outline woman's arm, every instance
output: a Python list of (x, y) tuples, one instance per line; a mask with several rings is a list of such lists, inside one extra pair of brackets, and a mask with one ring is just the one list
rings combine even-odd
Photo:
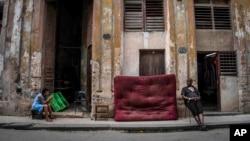
[(189, 101), (194, 99), (189, 97), (188, 97), (183, 94), (182, 93), (182, 97), (184, 100), (188, 100)]
[(47, 104), (51, 101), (53, 97), (51, 96), (46, 99), (48, 100), (44, 100), (42, 96), (40, 96), (38, 97), (40, 102), (43, 104)]

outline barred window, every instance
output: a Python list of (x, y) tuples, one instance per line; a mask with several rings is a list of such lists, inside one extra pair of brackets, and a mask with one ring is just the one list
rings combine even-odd
[(143, 32), (162, 31), (164, 31), (164, 27), (163, 0), (124, 0), (124, 31)]
[(195, 6), (195, 17), (196, 29), (215, 29), (219, 30), (223, 29), (230, 30), (231, 28), (231, 19), (230, 12), (229, 1), (227, 0), (194, 0)]
[(219, 52), (220, 57), (219, 61), (220, 59), (220, 74), (222, 75), (233, 76), (237, 76), (237, 59), (236, 54), (235, 52), (231, 52), (227, 51), (229, 52)]

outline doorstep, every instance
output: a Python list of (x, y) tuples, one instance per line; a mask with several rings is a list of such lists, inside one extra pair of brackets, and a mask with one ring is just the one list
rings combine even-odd
[(73, 111), (69, 111), (65, 112), (64, 111), (60, 112), (53, 112), (54, 115), (59, 118), (90, 118), (90, 113), (86, 112), (76, 112), (76, 113)]

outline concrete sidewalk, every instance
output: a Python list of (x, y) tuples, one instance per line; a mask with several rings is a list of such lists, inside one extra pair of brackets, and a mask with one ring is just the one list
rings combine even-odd
[[(108, 121), (104, 120), (99, 120), (95, 121), (88, 118), (57, 118), (51, 122), (47, 122), (44, 120), (33, 119), (33, 120), (29, 117), (22, 117), (4, 116), (0, 116), (0, 128), (14, 129), (27, 130), (73, 130), (83, 131), (98, 130), (115, 130), (138, 131), (145, 131), (156, 132), (166, 131), (193, 130), (197, 130), (198, 128), (193, 118), (192, 119), (190, 124), (189, 118), (175, 120), (167, 121), (148, 121), (126, 122), (116, 122), (111, 117)], [(209, 129), (220, 128), (228, 128), (230, 124), (250, 124), (250, 114), (230, 115), (215, 115), (205, 116), (205, 123)]]

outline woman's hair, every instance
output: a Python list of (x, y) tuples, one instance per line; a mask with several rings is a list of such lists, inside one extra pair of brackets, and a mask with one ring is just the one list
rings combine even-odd
[(44, 94), (48, 91), (50, 90), (48, 88), (44, 88), (42, 91), (42, 94)]

